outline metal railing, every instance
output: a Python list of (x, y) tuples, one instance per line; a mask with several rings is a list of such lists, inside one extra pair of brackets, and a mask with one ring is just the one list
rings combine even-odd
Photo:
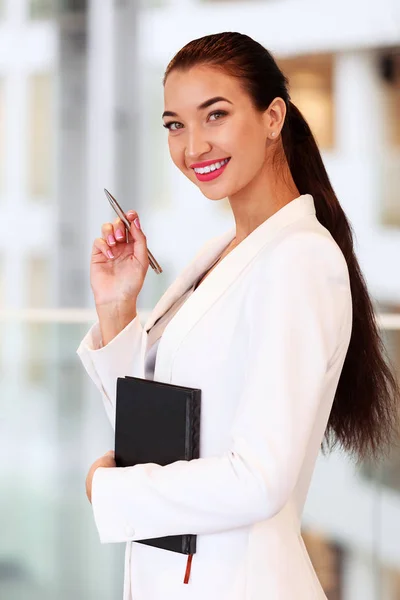
[[(0, 309), (0, 321), (16, 321), (46, 323), (50, 322), (59, 323), (83, 323), (97, 320), (97, 314), (95, 309), (76, 308), (38, 309), (27, 309)], [(376, 315), (378, 324), (382, 330), (391, 331), (400, 330), (400, 313), (380, 313)], [(143, 310), (138, 309), (142, 323), (147, 317), (151, 311), (147, 309)]]

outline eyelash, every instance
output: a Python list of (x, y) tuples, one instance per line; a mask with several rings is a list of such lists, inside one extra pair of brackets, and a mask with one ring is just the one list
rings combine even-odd
[[(171, 125), (173, 124), (180, 123), (176, 121), (172, 121), (164, 124), (163, 123), (163, 127), (167, 128), (169, 130), (173, 131), (177, 131), (177, 129), (171, 129)], [(226, 116), (228, 113), (226, 111), (221, 110), (217, 111), (211, 112), (209, 116), (212, 116), (216, 114), (221, 114), (219, 115)]]

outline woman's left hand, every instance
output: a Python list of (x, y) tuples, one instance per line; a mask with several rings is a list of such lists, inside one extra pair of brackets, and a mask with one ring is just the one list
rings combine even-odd
[(100, 467), (111, 468), (116, 467), (115, 458), (115, 454), (113, 450), (110, 450), (97, 460), (94, 462), (89, 471), (86, 480), (86, 493), (90, 503), (91, 502), (92, 490), (92, 481), (94, 474), (95, 470)]

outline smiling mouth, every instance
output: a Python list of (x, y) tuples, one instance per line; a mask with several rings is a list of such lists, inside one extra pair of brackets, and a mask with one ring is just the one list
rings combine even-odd
[(220, 161), (212, 164), (202, 168), (197, 168), (197, 167), (193, 169), (195, 173), (198, 180), (203, 181), (209, 181), (214, 179), (221, 175), (225, 169), (231, 158), (230, 157)]
[(195, 167), (194, 170), (196, 173), (203, 174), (208, 173), (212, 171), (214, 171), (220, 168), (230, 160), (230, 158), (227, 158), (221, 161), (217, 161), (204, 167)]

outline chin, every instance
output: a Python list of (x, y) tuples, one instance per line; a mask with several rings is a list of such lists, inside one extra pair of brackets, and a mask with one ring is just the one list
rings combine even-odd
[(214, 192), (211, 190), (204, 190), (200, 189), (204, 196), (210, 200), (214, 200), (216, 201), (224, 199), (228, 196), (226, 192), (218, 192), (216, 189)]

